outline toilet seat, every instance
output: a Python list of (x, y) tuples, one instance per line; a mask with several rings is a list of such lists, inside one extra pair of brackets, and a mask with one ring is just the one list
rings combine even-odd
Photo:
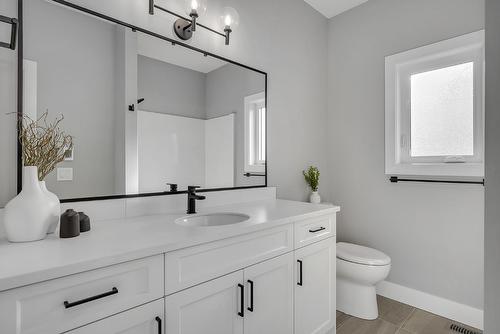
[(391, 261), (390, 257), (383, 253), (377, 250), (371, 248), (353, 244), (349, 243), (339, 242), (337, 245), (336, 254), (337, 252), (337, 258), (346, 261), (364, 265), (377, 266), (383, 266), (390, 265)]

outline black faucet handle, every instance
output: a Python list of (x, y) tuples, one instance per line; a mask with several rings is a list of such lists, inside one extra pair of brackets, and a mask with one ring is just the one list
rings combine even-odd
[(188, 186), (188, 192), (195, 192), (196, 190), (197, 189), (202, 187), (199, 186)]

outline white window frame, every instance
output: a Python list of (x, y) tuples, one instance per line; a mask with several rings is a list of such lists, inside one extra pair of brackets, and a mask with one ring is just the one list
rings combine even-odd
[[(484, 30), (479, 31), (408, 51), (394, 55), (386, 57), (385, 66), (385, 173), (392, 175), (418, 175), (480, 177), (484, 177)], [(446, 157), (411, 157), (410, 151), (411, 87), (411, 75), (465, 63), (474, 62), (474, 156)]]
[[(244, 100), (245, 115), (244, 124), (245, 141), (244, 145), (245, 149), (244, 152), (245, 158), (244, 173), (260, 173), (264, 174), (265, 172), (266, 161), (258, 158), (259, 152), (255, 152), (260, 143), (256, 135), (256, 131), (255, 127), (258, 122), (257, 110), (256, 106), (261, 105), (265, 106), (265, 95), (264, 91), (259, 93), (245, 97)], [(266, 135), (265, 126), (264, 127), (264, 136)], [(266, 143), (264, 143), (264, 148), (266, 148)]]

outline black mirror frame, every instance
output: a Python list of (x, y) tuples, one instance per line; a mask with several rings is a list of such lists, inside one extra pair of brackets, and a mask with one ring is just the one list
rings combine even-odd
[[(175, 45), (181, 46), (196, 52), (245, 68), (264, 75), (265, 83), (265, 106), (267, 111), (268, 74), (265, 72), (212, 53), (192, 46), (146, 29), (125, 22), (87, 8), (62, 0), (49, 0), (51, 1), (99, 18), (129, 28), (134, 31), (140, 32), (160, 39)], [(25, 0), (18, 0), (18, 70), (17, 74), (18, 78), (17, 115), (17, 133), (19, 138), (20, 128), (22, 124), (23, 104), (23, 59), (24, 55), (23, 34), (23, 4)], [(60, 202), (65, 203), (102, 200), (144, 197), (160, 196), (182, 194), (186, 194), (188, 191), (178, 191), (176, 192), (163, 192), (116, 195), (77, 198), (61, 199)], [(233, 190), (259, 188), (263, 188), (267, 187), (268, 181), (268, 149), (268, 123), (266, 120), (266, 154), (265, 177), (264, 185), (252, 186), (246, 186), (223, 188), (218, 188), (200, 189), (199, 192), (209, 192)], [(17, 141), (17, 193), (20, 193), (22, 189), (22, 145), (19, 139)], [(266, 112), (266, 119), (268, 118)]]

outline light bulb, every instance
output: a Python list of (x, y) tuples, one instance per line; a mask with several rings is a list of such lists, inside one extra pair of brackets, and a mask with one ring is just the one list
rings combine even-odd
[(230, 27), (232, 31), (233, 30), (238, 26), (239, 22), (239, 16), (237, 12), (234, 8), (230, 7), (225, 7), (223, 10), (221, 17), (221, 23), (223, 26), (223, 28)]
[(198, 1), (194, 0), (192, 0), (191, 3), (191, 9), (197, 11), (198, 9), (198, 5), (199, 7)]
[(187, 15), (196, 14), (200, 16), (206, 12), (207, 6), (207, 1), (205, 0), (185, 0), (185, 10)]

